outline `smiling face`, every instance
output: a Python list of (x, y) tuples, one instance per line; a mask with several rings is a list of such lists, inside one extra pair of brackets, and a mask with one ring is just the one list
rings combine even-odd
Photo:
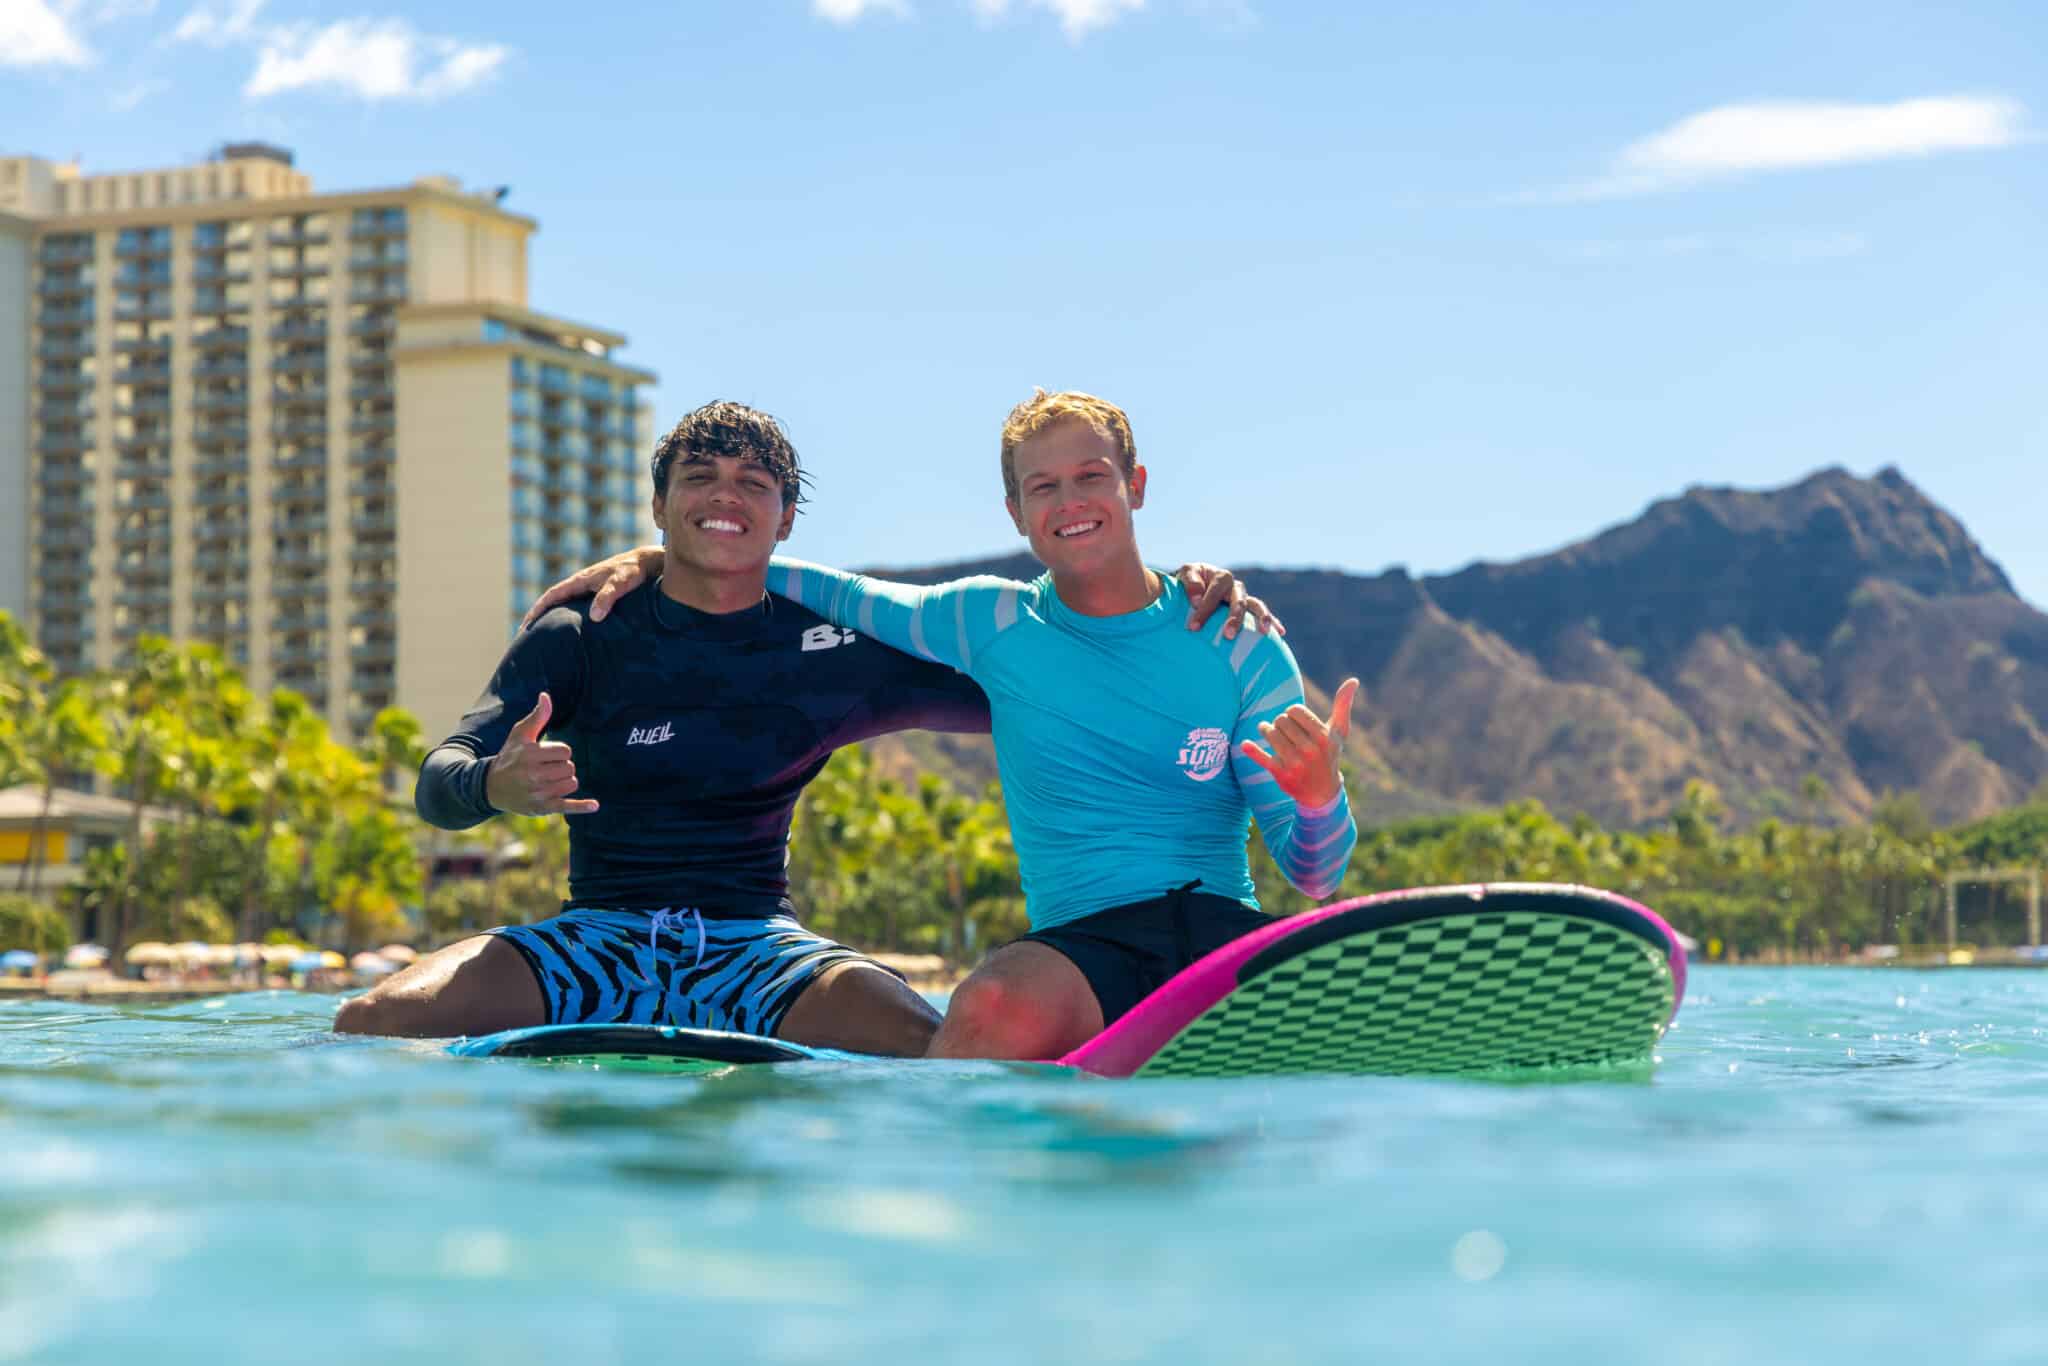
[(1134, 465), (1126, 479), (1116, 442), (1088, 422), (1077, 418), (1056, 421), (1016, 445), (1012, 459), (1017, 492), (1005, 502), (1019, 531), (1028, 538), (1033, 552), (1058, 577), (1084, 577), (1092, 571), (1122, 569), (1137, 559), (1132, 512), (1142, 506), (1147, 473), (1142, 465)]
[(785, 501), (783, 481), (756, 458), (689, 454), (669, 466), (666, 490), (653, 499), (653, 519), (665, 534), (669, 564), (679, 570), (719, 574), (764, 572), (777, 544), (790, 534), (796, 513), (795, 505)]

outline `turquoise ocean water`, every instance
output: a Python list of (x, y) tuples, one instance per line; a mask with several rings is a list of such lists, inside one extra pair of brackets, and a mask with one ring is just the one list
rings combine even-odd
[(273, 992), (163, 1008), (0, 1003), (0, 1361), (37, 1362), (968, 1362), (2040, 1362), (2048, 1357), (2048, 972), (1705, 968), (1650, 1081), (1517, 1085), (1374, 1079), (1116, 1083), (993, 1065), (807, 1066), (688, 1078), (449, 1059), (429, 1045), (337, 1039), (327, 1031), (334, 999)]

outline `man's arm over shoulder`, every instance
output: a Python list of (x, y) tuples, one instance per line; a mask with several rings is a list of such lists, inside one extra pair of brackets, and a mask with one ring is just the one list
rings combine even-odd
[(778, 556), (771, 560), (767, 583), (769, 591), (794, 601), (839, 626), (863, 634), (918, 657), (972, 674), (976, 653), (1016, 616), (1016, 596), (1026, 586), (986, 575), (927, 587), (900, 584)]
[[(1277, 757), (1284, 746), (1275, 726), (1299, 734), (1299, 719), (1307, 711), (1302, 676), (1292, 653), (1278, 637), (1263, 633), (1246, 649), (1242, 637), (1231, 645), (1230, 656), (1239, 690), (1239, 708), (1231, 746), (1231, 767), (1269, 850), (1291, 886), (1318, 900), (1333, 893), (1341, 883), (1358, 834), (1341, 780), (1327, 802), (1305, 806), (1291, 796), (1272, 768), (1245, 755), (1246, 741)], [(1349, 728), (1349, 695), (1341, 703), (1341, 722), (1332, 718), (1338, 746)]]
[(416, 809), (427, 822), (444, 829), (469, 829), (498, 813), (484, 795), (491, 761), (502, 748), (514, 725), (531, 712), (542, 692), (549, 693), (555, 727), (571, 722), (584, 691), (586, 665), (581, 633), (588, 625), (582, 612), (570, 607), (555, 607), (511, 642), (486, 688), (455, 731), (426, 756), (415, 792)]

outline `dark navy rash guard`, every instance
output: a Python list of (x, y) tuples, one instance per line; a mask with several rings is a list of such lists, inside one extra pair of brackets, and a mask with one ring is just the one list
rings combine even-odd
[(839, 746), (905, 728), (986, 733), (990, 719), (985, 694), (964, 675), (833, 626), (793, 601), (771, 596), (743, 612), (710, 615), (668, 598), (652, 583), (621, 596), (604, 621), (589, 620), (589, 598), (555, 608), (512, 642), (486, 690), (455, 732), (427, 756), (416, 791), (416, 806), (426, 821), (446, 829), (469, 828), (496, 814), (485, 796), (489, 762), (545, 689), (553, 706), (546, 737), (570, 745), (579, 785), (575, 795), (601, 803), (592, 815), (569, 815), (571, 905), (627, 908), (692, 907), (707, 915), (759, 916), (787, 907), (787, 839), (798, 795)]

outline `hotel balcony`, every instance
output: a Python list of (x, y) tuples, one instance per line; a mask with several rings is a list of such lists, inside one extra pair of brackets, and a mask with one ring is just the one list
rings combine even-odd
[(169, 395), (138, 397), (125, 404), (117, 403), (112, 406), (113, 415), (117, 417), (168, 419), (173, 409)]
[(95, 443), (93, 434), (89, 428), (80, 428), (47, 432), (36, 441), (35, 448), (39, 453), (47, 455), (78, 454), (92, 449)]
[(39, 358), (49, 361), (75, 361), (95, 355), (95, 344), (90, 336), (73, 333), (61, 333), (54, 336), (47, 336), (37, 345), (36, 352)]
[(245, 446), (249, 437), (250, 428), (246, 422), (217, 422), (195, 427), (191, 439), (196, 446), (211, 448), (226, 446)]
[(36, 293), (43, 298), (71, 298), (94, 294), (95, 283), (90, 273), (84, 272), (45, 273), (38, 282)]
[(301, 417), (273, 419), (271, 430), (273, 438), (280, 441), (317, 439), (326, 437), (328, 425), (324, 417)]
[(251, 558), (245, 549), (207, 549), (195, 553), (192, 562), (194, 572), (219, 577), (243, 577), (249, 572)]
[[(245, 265), (230, 265), (222, 261), (197, 254), (204, 248), (196, 248), (194, 260), (188, 276), (194, 284), (227, 285), (247, 282), (250, 278), (250, 269)], [(216, 252), (224, 249), (214, 248)]]
[(272, 530), (274, 534), (286, 536), (300, 536), (326, 532), (329, 525), (324, 512), (309, 514), (301, 512), (295, 513), (281, 508), (274, 513), (272, 520)]
[(248, 374), (246, 357), (201, 361), (190, 368), (190, 376), (194, 381), (221, 380), (245, 380)]
[(348, 486), (348, 493), (353, 497), (367, 499), (388, 499), (396, 496), (396, 485), (386, 478), (364, 478), (353, 480)]
[(396, 592), (395, 579), (390, 575), (375, 571), (366, 571), (358, 568), (348, 585), (351, 595), (358, 598), (388, 596)]
[(325, 341), (328, 329), (325, 322), (287, 321), (273, 326), (270, 331), (270, 337), (273, 342), (312, 341)]
[(117, 238), (115, 248), (115, 257), (125, 260), (138, 260), (171, 255), (172, 247), (168, 233), (132, 236), (125, 233)]
[(324, 505), (327, 499), (327, 488), (324, 480), (294, 480), (273, 484), (270, 490), (270, 500), (274, 505), (293, 506)]
[(358, 446), (351, 451), (349, 462), (352, 466), (360, 468), (374, 468), (387, 466), (395, 460), (395, 451), (387, 446)]
[(297, 607), (289, 611), (281, 611), (273, 615), (270, 624), (272, 632), (278, 634), (301, 634), (312, 631), (325, 631), (328, 624), (328, 615), (324, 605), (309, 607)]
[(355, 402), (391, 402), (395, 400), (395, 387), (387, 378), (377, 380), (360, 380), (350, 385), (349, 396)]
[(172, 336), (167, 331), (144, 337), (115, 339), (113, 349), (117, 354), (132, 355), (168, 353), (172, 345)]
[(394, 630), (396, 623), (396, 613), (388, 607), (358, 609), (350, 615), (350, 625), (356, 628)]
[(360, 414), (351, 417), (349, 425), (350, 431), (357, 434), (366, 434), (388, 432), (395, 427), (395, 412), (383, 411), (374, 413)]
[(141, 552), (168, 555), (172, 541), (172, 531), (167, 521), (117, 527), (113, 538), (118, 546), (137, 549)]
[[(271, 586), (271, 598), (276, 602), (304, 601), (311, 599), (324, 600), (327, 594), (327, 585), (324, 575), (313, 576), (300, 576), (273, 578)], [(320, 569), (325, 568), (324, 561), (313, 568)]]
[(323, 245), (330, 241), (330, 231), (324, 227), (312, 227), (301, 225), (272, 227), (267, 235), (268, 244), (273, 247), (294, 248)]
[(271, 470), (282, 473), (309, 470), (326, 470), (329, 460), (328, 453), (324, 450), (308, 450), (293, 455), (276, 458), (271, 463)]
[(348, 233), (351, 240), (361, 241), (396, 238), (402, 238), (406, 235), (407, 223), (405, 217), (401, 214), (385, 217), (359, 217), (351, 220)]
[(195, 604), (216, 605), (231, 603), (246, 603), (248, 595), (246, 584), (204, 583), (191, 588), (189, 596)]
[(250, 330), (247, 326), (215, 327), (207, 331), (194, 333), (192, 339), (195, 346), (208, 351), (246, 347), (250, 339)]
[(225, 489), (200, 489), (193, 497), (193, 507), (198, 508), (247, 508), (251, 493), (244, 487), (225, 487)]
[(406, 288), (402, 279), (394, 279), (386, 281), (359, 280), (350, 290), (349, 297), (351, 302), (361, 304), (402, 303), (406, 296)]
[(190, 536), (195, 545), (239, 545), (247, 540), (247, 519), (195, 519), (190, 525)]
[(395, 534), (397, 529), (397, 519), (394, 511), (365, 511), (353, 515), (350, 520), (351, 533), (360, 538), (380, 538), (387, 539)]
[(51, 488), (72, 488), (94, 484), (97, 473), (77, 460), (50, 460), (42, 464), (37, 475), (37, 483), (41, 486)]
[(44, 622), (35, 634), (38, 644), (48, 652), (64, 647), (76, 648), (90, 645), (94, 637), (94, 625), (89, 621), (74, 622)]
[[(393, 560), (395, 551), (393, 543), (385, 542), (357, 543), (350, 547), (349, 559), (360, 569), (363, 565), (380, 566), (385, 565)], [(388, 578), (396, 576), (388, 573), (384, 576)]]
[[(172, 368), (168, 363), (138, 364), (132, 362), (116, 367), (112, 373), (112, 382), (117, 385), (170, 385), (173, 374)], [(195, 377), (201, 373), (199, 369), (194, 368)]]
[(324, 374), (328, 367), (328, 360), (325, 348), (310, 351), (286, 354), (273, 357), (270, 368), (274, 374)]
[(329, 397), (327, 389), (323, 386), (299, 388), (273, 387), (271, 401), (274, 408), (286, 408), (301, 409), (310, 407), (324, 409)]
[(95, 256), (94, 244), (89, 240), (69, 242), (58, 239), (46, 239), (41, 245), (38, 255), (39, 262), (46, 266), (56, 266), (93, 263)]
[(48, 304), (35, 311), (34, 320), (39, 327), (68, 329), (86, 326), (93, 322), (95, 313), (90, 305), (64, 305)]
[(36, 542), (43, 550), (86, 550), (94, 546), (95, 538), (93, 528), (89, 524), (66, 526), (44, 526), (32, 533)]
[(273, 545), (270, 557), (272, 565), (281, 570), (301, 573), (324, 571), (331, 558), (330, 552), (324, 548), (289, 540), (283, 545)]
[(195, 462), (190, 469), (193, 477), (198, 480), (245, 475), (250, 467), (245, 453), (223, 456), (217, 456)]
[(329, 262), (324, 259), (295, 258), (287, 261), (270, 263), (268, 271), (271, 278), (306, 278), (326, 275), (330, 268)]
[(360, 337), (384, 335), (395, 330), (396, 324), (395, 316), (388, 314), (379, 314), (355, 320), (351, 323), (348, 330), (351, 335)]
[(316, 669), (325, 663), (327, 656), (327, 647), (324, 641), (318, 642), (296, 641), (289, 643), (281, 643), (273, 646), (270, 655), (273, 665), (282, 672), (289, 670), (296, 666), (301, 669)]
[(171, 301), (167, 298), (154, 298), (147, 300), (116, 300), (112, 312), (113, 318), (118, 321), (169, 320), (173, 313)]
[[(127, 499), (115, 501), (114, 511), (117, 516), (124, 516), (152, 511), (168, 510), (172, 505), (168, 492), (152, 491), (133, 492)], [(166, 522), (164, 534), (168, 534), (168, 526)]]

